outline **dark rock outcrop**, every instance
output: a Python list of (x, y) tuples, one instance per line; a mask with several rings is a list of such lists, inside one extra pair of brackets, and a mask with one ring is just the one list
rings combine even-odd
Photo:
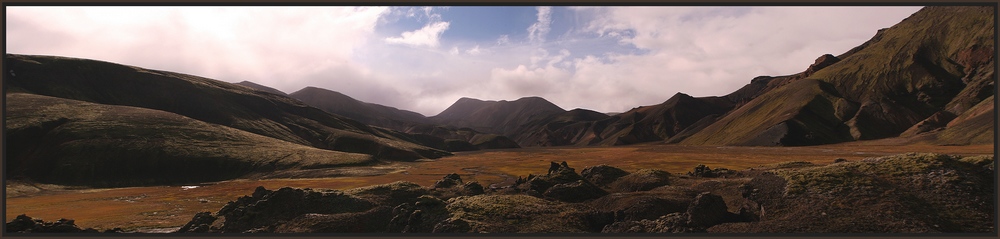
[(560, 164), (551, 161), (549, 171), (546, 175), (535, 176), (530, 174), (528, 179), (519, 181), (515, 186), (515, 188), (532, 196), (547, 197), (559, 200), (568, 200), (574, 202), (578, 202), (596, 198), (606, 195), (607, 192), (590, 182), (586, 180), (578, 174), (564, 162)]
[[(35, 219), (24, 214), (19, 215), (10, 222), (6, 223), (6, 232), (9, 233), (94, 233), (99, 232), (97, 229), (91, 228), (82, 229), (76, 225), (74, 220), (70, 219), (61, 219), (51, 222), (47, 222), (39, 219)], [(121, 229), (114, 229), (103, 231), (107, 233), (116, 232), (121, 232)]]
[(670, 173), (661, 170), (651, 169), (642, 169), (622, 177), (610, 184), (609, 187), (616, 192), (625, 192), (646, 191), (651, 190), (657, 187), (664, 186), (669, 184)]
[(697, 195), (694, 200), (688, 208), (686, 212), (687, 216), (687, 225), (694, 227), (707, 227), (727, 222), (736, 221), (737, 215), (729, 212), (726, 204), (722, 197), (706, 192)]
[[(199, 212), (186, 224), (176, 231), (176, 233), (196, 232), (198, 233), (209, 232), (212, 225), (218, 218), (214, 216), (209, 212)], [(214, 229), (218, 231), (218, 228)]]
[(621, 177), (629, 174), (629, 173), (621, 169), (607, 165), (603, 165), (592, 166), (584, 168), (581, 172), (581, 175), (587, 180), (597, 185), (602, 186), (608, 185), (616, 180)]

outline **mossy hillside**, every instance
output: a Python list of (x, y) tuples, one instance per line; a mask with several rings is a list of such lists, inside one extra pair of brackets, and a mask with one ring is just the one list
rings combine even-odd
[[(912, 181), (912, 177), (926, 175), (936, 171), (948, 169), (955, 169), (975, 172), (984, 165), (992, 162), (992, 158), (976, 157), (969, 157), (965, 159), (955, 156), (925, 153), (921, 154), (912, 153), (907, 154), (865, 159), (860, 161), (840, 163), (823, 166), (797, 169), (780, 169), (774, 171), (780, 176), (787, 180), (786, 195), (814, 194), (827, 195), (838, 195), (849, 193), (862, 192), (882, 187), (887, 182), (901, 182)], [(971, 180), (959, 173), (942, 176), (948, 182)]]
[(929, 116), (946, 105), (965, 85), (960, 81), (964, 74), (963, 67), (955, 62), (957, 53), (975, 46), (993, 49), (994, 21), (993, 10), (988, 7), (927, 7), (892, 27), (882, 31), (862, 46), (841, 56), (842, 61), (819, 71), (807, 78), (822, 80), (834, 84), (845, 97), (857, 102), (889, 98), (922, 115)]
[(994, 144), (996, 122), (994, 117), (995, 113), (995, 100), (994, 96), (990, 96), (952, 121), (945, 129), (937, 134), (936, 139), (934, 143), (947, 145), (962, 144)]
[[(6, 54), (7, 65), (15, 74), (5, 76), (5, 80), (18, 88), (31, 93), (103, 104), (131, 106), (167, 111), (206, 122), (230, 127), (298, 144), (327, 149), (341, 147), (334, 141), (343, 135), (357, 135), (367, 144), (379, 144), (375, 141), (403, 141), (383, 134), (359, 122), (335, 116), (285, 96), (265, 93), (245, 87), (215, 80), (177, 73), (151, 70), (99, 61), (47, 56), (33, 56)], [(383, 149), (390, 151), (419, 151), (416, 158), (436, 158), (448, 153), (407, 142), (397, 142), (392, 146), (372, 147), (352, 152), (376, 155), (379, 151), (363, 151)], [(411, 160), (415, 158), (385, 158), (389, 160)]]
[(465, 196), (448, 199), (446, 209), (456, 218), (470, 222), (473, 231), (499, 233), (504, 232), (508, 233), (525, 232), (586, 232), (588, 227), (579, 209), (571, 205), (546, 200), (526, 195), (479, 195), (477, 196)]
[(253, 172), (292, 169), (332, 167), (375, 163), (370, 155), (347, 153), (318, 149), (275, 139), (223, 126), (206, 123), (168, 112), (134, 107), (107, 105), (22, 93), (7, 94), (7, 171), (14, 176), (24, 176), (41, 182), (74, 185), (105, 186), (129, 186), (204, 182), (231, 179)]

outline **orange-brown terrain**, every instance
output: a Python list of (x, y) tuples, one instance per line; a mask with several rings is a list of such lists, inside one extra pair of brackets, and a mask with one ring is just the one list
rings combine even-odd
[(196, 185), (200, 187), (187, 189), (180, 186), (164, 186), (94, 189), (12, 182), (7, 187), (7, 202), (5, 214), (8, 219), (24, 214), (48, 220), (63, 218), (75, 219), (78, 226), (108, 229), (118, 227), (128, 230), (163, 232), (185, 225), (195, 213), (206, 211), (216, 211), (228, 202), (252, 193), (258, 185), (272, 190), (282, 187), (344, 189), (401, 181), (410, 181), (428, 187), (448, 173), (457, 173), (468, 181), (478, 181), (485, 186), (493, 184), (503, 184), (506, 179), (531, 174), (544, 174), (549, 161), (565, 161), (576, 168), (605, 164), (631, 171), (642, 169), (659, 169), (675, 174), (682, 174), (701, 164), (714, 168), (740, 170), (763, 165), (794, 161), (828, 164), (839, 158), (855, 161), (863, 158), (910, 152), (932, 152), (946, 154), (974, 155), (993, 154), (994, 145), (946, 146), (922, 145), (891, 146), (871, 145), (834, 145), (799, 147), (726, 147), (649, 144), (645, 145), (610, 147), (562, 148), (534, 148), (467, 152), (431, 161), (419, 162), (399, 162), (381, 166), (344, 169), (342, 174), (371, 174), (364, 176), (352, 176), (282, 179), (243, 179)]
[(841, 55), (822, 55), (802, 73), (776, 77), (760, 76), (729, 95), (696, 97), (679, 92), (662, 103), (611, 115), (584, 109), (565, 110), (541, 97), (494, 101), (463, 98), (438, 115), (427, 117), (410, 111), (359, 101), (339, 92), (311, 87), (289, 94), (249, 82), (234, 84), (196, 76), (78, 58), (8, 54), (4, 55), (4, 163), (6, 232), (82, 232), (83, 228), (122, 229), (127, 232), (325, 233), (384, 232), (532, 233), (545, 232), (655, 233), (670, 232), (765, 233), (788, 232), (833, 233), (884, 233), (919, 232), (996, 233), (995, 84), (994, 8), (935, 6), (922, 9), (896, 25), (879, 31), (868, 41)]

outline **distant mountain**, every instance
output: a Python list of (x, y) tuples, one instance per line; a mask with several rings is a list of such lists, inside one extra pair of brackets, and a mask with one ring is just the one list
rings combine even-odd
[(299, 100), (311, 106), (318, 108), (327, 112), (350, 118), (366, 124), (394, 129), (398, 130), (402, 130), (414, 124), (427, 124), (431, 122), (424, 116), (418, 113), (372, 103), (363, 102), (338, 92), (315, 87), (307, 87), (288, 95), (291, 97)]
[(287, 95), (287, 94), (279, 90), (269, 87), (261, 85), (248, 81), (242, 81), (234, 84), (239, 85), (240, 85), (249, 87), (258, 90), (262, 91), (276, 94), (281, 95)]
[(584, 109), (574, 109), (563, 113), (551, 114), (522, 125), (517, 131), (516, 141), (523, 146), (556, 146), (573, 145), (579, 142), (591, 142), (596, 136), (593, 132), (588, 130), (594, 125), (594, 122), (609, 118), (606, 114)]
[(485, 101), (468, 98), (462, 98), (438, 115), (430, 117), (433, 122), (440, 124), (471, 128), (478, 131), (508, 136), (514, 135), (519, 127), (535, 119), (545, 117), (551, 114), (563, 113), (565, 110), (540, 97), (525, 97), (512, 101)]
[(423, 145), (444, 145), (438, 148), (454, 152), (484, 149), (520, 148), (521, 147), (518, 143), (506, 136), (488, 133), (479, 132), (470, 128), (456, 128), (452, 126), (434, 125), (412, 125), (403, 131), (415, 138), (421, 138), (429, 143)]
[(60, 57), (19, 55), (7, 54), (4, 78), (8, 93), (20, 92), (109, 105), (131, 106), (173, 113), (208, 123), (229, 127), (297, 144), (323, 149), (372, 155), (381, 160), (410, 160), (441, 157), (449, 153), (407, 141), (353, 120), (333, 115), (303, 104), (297, 100), (281, 95), (266, 93), (245, 87), (206, 78), (170, 72), (153, 70), (99, 61)]

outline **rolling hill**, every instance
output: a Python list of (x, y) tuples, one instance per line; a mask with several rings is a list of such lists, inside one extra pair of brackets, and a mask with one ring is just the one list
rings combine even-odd
[(6, 123), (6, 171), (9, 178), (25, 178), (45, 183), (68, 185), (85, 185), (107, 187), (192, 183), (231, 179), (257, 172), (263, 173), (281, 170), (319, 168), (377, 163), (372, 155), (325, 150), (280, 140), (216, 124), (208, 123), (166, 111), (127, 106), (102, 104), (24, 93), (9, 93), (6, 97), (7, 106)]
[[(70, 162), (74, 165), (106, 165), (110, 163), (122, 163), (109, 168), (132, 170), (138, 172), (163, 167), (171, 172), (178, 167), (163, 166), (191, 162), (208, 162), (203, 171), (193, 170), (187, 180), (164, 174), (139, 183), (169, 183), (227, 178), (270, 168), (330, 167), (378, 161), (407, 161), (445, 156), (448, 152), (424, 146), (400, 133), (373, 127), (310, 107), (292, 98), (206, 78), (91, 60), (49, 56), (35, 56), (6, 54), (5, 86), (7, 91), (5, 103), (11, 109), (27, 104), (26, 108), (6, 114), (8, 134), (5, 148), (25, 148), (27, 153), (9, 155), (8, 160), (23, 162)], [(31, 106), (74, 105), (109, 113), (97, 120), (66, 112), (63, 120), (44, 120), (57, 114), (40, 115), (30, 113)], [(75, 175), (69, 171), (54, 173), (42, 173), (28, 166), (22, 174), (37, 180), (63, 181), (45, 175)], [(139, 136), (158, 143), (112, 144)], [(103, 129), (124, 131), (118, 135), (86, 130), (87, 125)], [(76, 180), (102, 186), (113, 179)], [(185, 139), (199, 144), (181, 147), (176, 145)], [(66, 141), (79, 142), (86, 146), (66, 146)], [(227, 171), (215, 176), (202, 175), (217, 170)], [(46, 137), (57, 137), (55, 141), (36, 141)], [(240, 136), (214, 139), (219, 134)], [(113, 126), (101, 126), (98, 121), (106, 121)], [(150, 158), (154, 163), (143, 163), (143, 158)], [(74, 128), (51, 132), (64, 126)], [(10, 123), (20, 121), (27, 128)], [(272, 149), (266, 152), (248, 148)], [(259, 164), (269, 159), (269, 166)], [(81, 171), (75, 174), (96, 175)], [(134, 114), (122, 114), (114, 112), (134, 112)], [(89, 162), (85, 159), (107, 161)], [(168, 147), (178, 151), (167, 152)], [(179, 117), (184, 119), (173, 123)]]
[(369, 125), (384, 127), (397, 130), (402, 130), (413, 124), (426, 124), (430, 122), (426, 117), (418, 113), (372, 103), (363, 102), (338, 92), (315, 87), (307, 87), (298, 91), (289, 94), (290, 97), (297, 99), (309, 105), (327, 112), (350, 118)]
[(448, 153), (396, 138), (353, 120), (332, 115), (285, 96), (267, 93), (220, 81), (177, 73), (153, 70), (99, 61), (49, 56), (33, 56), (6, 54), (7, 69), (15, 73), (6, 76), (8, 92), (23, 92), (103, 104), (130, 106), (160, 110), (175, 113), (206, 122), (230, 127), (294, 143), (325, 149), (374, 155), (381, 159), (394, 160), (413, 160), (423, 158), (437, 158)]

